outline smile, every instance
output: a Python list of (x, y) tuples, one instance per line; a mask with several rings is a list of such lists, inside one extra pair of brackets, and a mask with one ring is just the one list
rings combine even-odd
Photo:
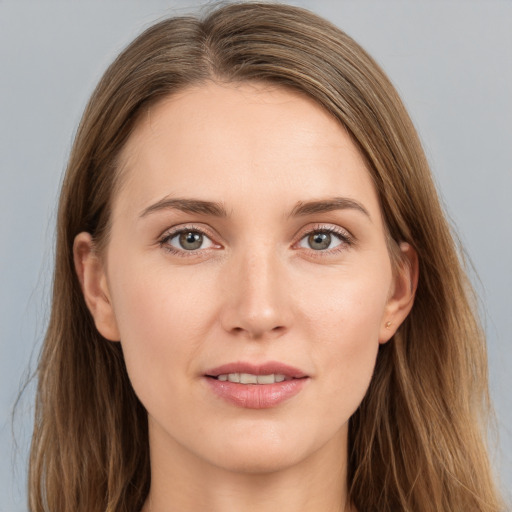
[(286, 380), (291, 380), (290, 376), (288, 378), (283, 374), (278, 374), (258, 375), (246, 373), (230, 373), (228, 374), (221, 374), (216, 377), (220, 381), (228, 381), (233, 383), (250, 384), (264, 384), (264, 385), (277, 383), (282, 382)]
[(277, 362), (272, 362), (259, 365), (239, 362), (226, 364), (209, 371), (204, 375), (209, 390), (224, 401), (234, 406), (251, 409), (263, 409), (275, 407), (297, 395), (310, 379), (305, 373), (296, 368)]

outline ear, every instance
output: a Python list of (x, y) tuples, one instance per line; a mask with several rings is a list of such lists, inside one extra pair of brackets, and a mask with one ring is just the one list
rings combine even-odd
[(402, 242), (399, 247), (400, 251), (398, 268), (395, 270), (393, 281), (385, 311), (379, 337), (379, 343), (386, 343), (396, 332), (411, 310), (413, 305), (418, 282), (419, 270), (419, 266), (417, 254), (413, 247), (406, 242)]
[(75, 268), (79, 279), (86, 304), (93, 317), (97, 329), (102, 336), (107, 339), (113, 341), (119, 341), (120, 337), (112, 305), (106, 276), (103, 263), (94, 249), (94, 244), (91, 235), (85, 231), (77, 235), (74, 240), (73, 251)]

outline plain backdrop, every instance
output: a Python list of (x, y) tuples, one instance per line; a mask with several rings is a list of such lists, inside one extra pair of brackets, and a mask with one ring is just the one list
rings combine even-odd
[[(402, 96), (419, 131), (447, 211), (476, 269), (471, 276), (478, 292), (488, 336), (491, 389), (495, 405), (500, 439), (493, 452), (493, 461), (505, 491), (512, 489), (512, 402), (510, 395), (512, 384), (512, 182), (512, 1), (474, 0), (444, 1), (422, 0), (394, 1), (304, 0), (289, 3), (306, 7), (331, 20), (365, 47), (386, 70)], [(166, 16), (198, 11), (199, 2), (143, 0), (137, 1), (0, 1), (0, 449), (0, 512), (26, 511), (26, 462), (31, 430), (33, 384), (28, 386), (12, 423), (12, 408), (30, 364), (34, 367), (47, 320), (52, 268), (55, 214), (59, 185), (80, 116), (90, 93), (111, 59), (131, 40), (154, 21)]]

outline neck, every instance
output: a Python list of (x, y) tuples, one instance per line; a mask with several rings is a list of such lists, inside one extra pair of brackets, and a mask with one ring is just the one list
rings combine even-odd
[(197, 512), (207, 510), (211, 512), (268, 512), (277, 510), (284, 512), (355, 512), (347, 503), (347, 467), (346, 436), (344, 432), (316, 451), (293, 466), (270, 471), (233, 471), (213, 465), (193, 455), (183, 447), (170, 440), (163, 445), (156, 446), (151, 442), (151, 490), (142, 512)]

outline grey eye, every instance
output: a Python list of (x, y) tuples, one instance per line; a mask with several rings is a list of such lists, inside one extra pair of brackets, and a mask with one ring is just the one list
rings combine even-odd
[(331, 241), (331, 237), (330, 233), (313, 233), (308, 236), (308, 241), (309, 247), (315, 250), (323, 250), (329, 248)]
[(181, 247), (186, 250), (195, 250), (200, 248), (203, 242), (203, 238), (202, 234), (195, 232), (187, 232), (179, 234), (179, 243)]
[(187, 251), (191, 251), (200, 249), (204, 249), (213, 246), (212, 242), (207, 236), (200, 232), (196, 231), (183, 231), (175, 235), (169, 240), (169, 244), (175, 248)]
[(342, 242), (341, 236), (336, 234), (325, 231), (314, 231), (303, 237), (300, 242), (298, 246), (308, 249), (312, 249), (316, 251), (320, 251), (330, 249), (339, 246)]

